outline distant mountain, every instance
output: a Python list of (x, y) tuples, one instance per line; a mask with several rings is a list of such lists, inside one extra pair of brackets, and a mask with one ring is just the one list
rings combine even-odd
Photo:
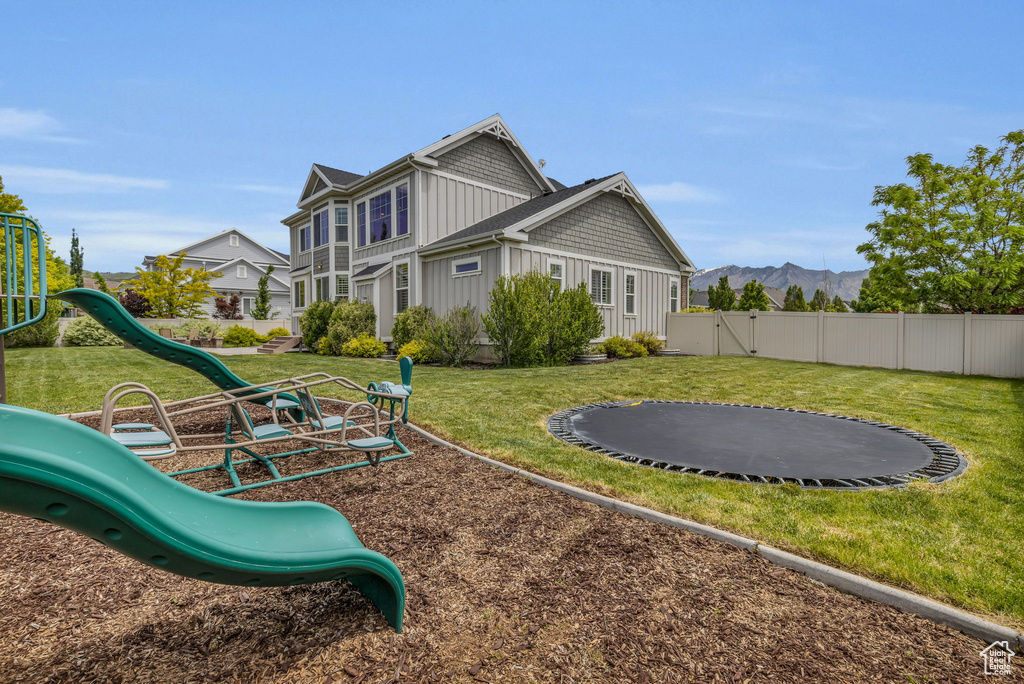
[(792, 284), (802, 287), (806, 300), (810, 300), (816, 289), (822, 289), (834, 296), (838, 294), (845, 302), (858, 297), (861, 282), (870, 273), (868, 269), (835, 273), (830, 270), (810, 270), (788, 262), (781, 267), (770, 266), (758, 268), (729, 265), (697, 271), (690, 279), (690, 288), (698, 290), (707, 290), (710, 285), (716, 285), (721, 276), (728, 276), (731, 288), (740, 288), (749, 281), (756, 280), (767, 286), (779, 288), (784, 291)]
[[(101, 272), (105, 280), (110, 281), (116, 281), (118, 282), (135, 277), (136, 274), (133, 270), (132, 272)], [(83, 277), (94, 277), (94, 272), (83, 269)]]

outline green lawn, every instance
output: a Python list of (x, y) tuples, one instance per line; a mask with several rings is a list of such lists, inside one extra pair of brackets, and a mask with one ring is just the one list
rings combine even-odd
[[(469, 371), (424, 367), (414, 370), (411, 419), (443, 436), (501, 460), (559, 480), (749, 536), (783, 548), (960, 605), (1018, 627), (1024, 623), (1024, 382), (1007, 380), (727, 357), (643, 359), (589, 367), (519, 370)], [(967, 474), (940, 486), (918, 485), (902, 490), (854, 492), (794, 491), (774, 486), (753, 486), (630, 466), (562, 443), (549, 436), (543, 423), (550, 414), (575, 405), (630, 398), (705, 400), (792, 407), (870, 418), (928, 433), (961, 449), (970, 460)], [(137, 352), (117, 348), (63, 349), (8, 350), (9, 402), (56, 413), (98, 408), (105, 390), (118, 381), (143, 381), (167, 400), (208, 392), (212, 387), (199, 375)], [(397, 367), (382, 361), (350, 360), (290, 354), (282, 356), (225, 356), (225, 362), (243, 377), (256, 382), (321, 370), (346, 376), (363, 384), (372, 380), (397, 379)]]

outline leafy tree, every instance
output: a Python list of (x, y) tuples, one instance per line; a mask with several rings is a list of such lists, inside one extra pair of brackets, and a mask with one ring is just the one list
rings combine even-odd
[(241, 298), (242, 292), (236, 293), (225, 293), (225, 295), (230, 294), (230, 296), (222, 297), (216, 297), (214, 301), (215, 312), (213, 314), (213, 318), (219, 319), (238, 320), (243, 318), (240, 310), (241, 306)]
[(857, 248), (871, 263), (871, 281), (881, 299), (887, 303), (898, 302), (905, 308), (932, 310), (948, 309), (955, 312), (1004, 313), (1024, 303), (1024, 129), (1008, 133), (994, 152), (980, 145), (973, 148), (961, 166), (936, 163), (931, 154), (917, 154), (906, 158), (911, 183), (876, 187), (872, 204), (880, 207), (879, 220), (866, 226), (872, 238)]
[(759, 283), (754, 279), (744, 285), (743, 293), (735, 307), (736, 310), (758, 310), (767, 311), (771, 309), (770, 300), (765, 291), (763, 284)]
[(110, 290), (104, 277), (101, 272), (94, 272), (94, 278), (97, 288), (102, 292), (109, 295), (111, 294)]
[(826, 293), (819, 288), (815, 292), (809, 306), (812, 311), (828, 311), (831, 301)]
[(840, 313), (845, 313), (849, 312), (849, 309), (845, 303), (838, 294), (833, 299), (829, 308), (829, 311)]
[(271, 304), (271, 293), (269, 287), (269, 277), (274, 271), (274, 265), (269, 265), (264, 274), (258, 279), (257, 291), (251, 312), (252, 317), (257, 320), (267, 320), (272, 317)]
[(884, 293), (877, 287), (872, 279), (868, 277), (863, 280), (859, 291), (858, 298), (851, 302), (851, 306), (854, 312), (861, 313), (869, 313), (883, 311), (899, 311), (905, 308), (902, 303), (890, 298), (889, 293)]
[(805, 300), (803, 291), (801, 287), (797, 285), (790, 285), (787, 289), (784, 302), (783, 311), (788, 311), (803, 312), (809, 310), (809, 306)]
[(202, 268), (183, 267), (183, 261), (187, 254), (183, 252), (176, 257), (171, 258), (165, 255), (158, 256), (154, 263), (154, 270), (148, 272), (141, 267), (136, 267), (136, 277), (126, 281), (123, 285), (134, 289), (148, 301), (152, 308), (152, 316), (160, 318), (171, 318), (175, 317), (194, 318), (203, 314), (203, 306), (211, 297), (217, 295), (208, 282), (222, 275)]
[(736, 305), (736, 294), (730, 286), (729, 281), (727, 276), (722, 276), (719, 280), (717, 287), (709, 285), (708, 294), (709, 307), (714, 310), (727, 311), (732, 310)]
[(127, 310), (129, 314), (136, 318), (148, 317), (152, 311), (152, 307), (147, 300), (134, 289), (129, 288), (119, 295), (118, 299), (121, 305)]
[(318, 350), (321, 340), (327, 336), (331, 318), (335, 308), (335, 303), (328, 301), (316, 301), (310, 303), (299, 318), (299, 327), (303, 340), (303, 345), (310, 350)]
[(80, 288), (84, 287), (83, 260), (83, 252), (80, 247), (78, 237), (75, 229), (72, 229), (72, 233), (69, 265), (71, 274), (74, 278), (75, 287)]

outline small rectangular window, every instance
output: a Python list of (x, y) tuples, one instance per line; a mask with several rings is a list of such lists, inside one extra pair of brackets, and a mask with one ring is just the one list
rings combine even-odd
[(481, 271), (479, 258), (468, 258), (453, 261), (453, 276), (470, 275), (478, 273)]
[(299, 247), (300, 251), (308, 251), (311, 247), (311, 231), (310, 226), (305, 226), (299, 229)]
[(401, 185), (395, 189), (396, 197), (396, 235), (404, 235), (408, 234), (408, 185)]
[(254, 302), (254, 298), (250, 297), (242, 297), (242, 303), (243, 315), (251, 315)]
[(409, 263), (401, 263), (395, 265), (395, 314), (400, 313), (406, 310), (409, 305)]
[(590, 293), (592, 301), (596, 304), (601, 305), (612, 305), (612, 271), (594, 268), (590, 272)]
[(672, 280), (670, 283), (670, 291), (669, 312), (674, 313), (678, 312), (679, 304), (679, 290), (680, 286), (678, 280)]
[(294, 286), (294, 306), (297, 308), (301, 308), (305, 307), (305, 280), (298, 280)]
[(236, 271), (236, 277), (240, 279), (247, 279), (247, 267), (243, 265), (238, 265)]
[(335, 207), (335, 218), (336, 242), (346, 243), (349, 241), (348, 232), (348, 226), (349, 222), (348, 215), (348, 207)]
[(338, 275), (336, 278), (336, 299), (349, 299), (349, 277), (346, 275)]
[(636, 274), (631, 273), (627, 273), (624, 278), (625, 282), (624, 301), (625, 299), (625, 315), (636, 315)]
[(358, 237), (360, 247), (365, 246), (366, 244), (366, 205), (365, 202), (357, 205)]
[(552, 280), (556, 282), (559, 290), (562, 290), (564, 286), (564, 262), (551, 260), (549, 263), (549, 275)]
[(231, 247), (235, 247), (239, 246), (239, 238), (237, 234), (231, 234), (229, 237), (229, 244)]

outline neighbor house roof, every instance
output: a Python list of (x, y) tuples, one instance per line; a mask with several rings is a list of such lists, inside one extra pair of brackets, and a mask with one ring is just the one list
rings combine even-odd
[[(783, 308), (785, 300), (785, 292), (778, 288), (765, 285), (764, 289), (767, 296), (774, 306), (781, 310)], [(705, 307), (709, 306), (708, 290), (694, 291), (689, 303), (693, 306), (701, 306)], [(734, 293), (740, 298), (743, 293), (743, 287), (739, 288), (733, 288)]]

